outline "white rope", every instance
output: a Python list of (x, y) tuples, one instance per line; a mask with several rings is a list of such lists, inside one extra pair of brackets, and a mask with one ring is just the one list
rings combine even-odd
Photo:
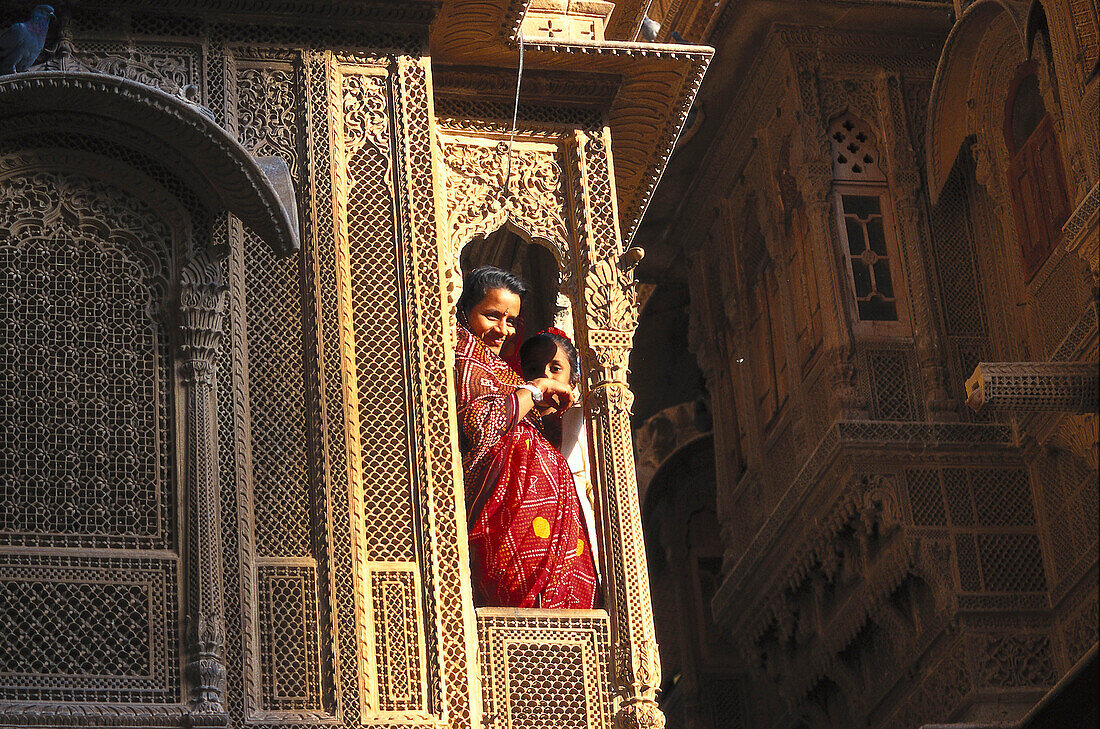
[(503, 181), (502, 192), (506, 197), (508, 193), (508, 185), (510, 178), (513, 145), (517, 129), (519, 102), (524, 60), (524, 48), (523, 35), (519, 34), (519, 54), (517, 80), (514, 104), (514, 111), (508, 146), (505, 175)]

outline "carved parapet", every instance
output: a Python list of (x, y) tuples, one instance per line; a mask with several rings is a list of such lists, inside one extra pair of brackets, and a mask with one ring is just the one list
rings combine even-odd
[(972, 375), (966, 382), (967, 404), (976, 411), (985, 406), (1017, 412), (1047, 411), (1089, 413), (1096, 411), (1098, 398), (1098, 363), (1060, 362), (982, 362), (977, 365)]

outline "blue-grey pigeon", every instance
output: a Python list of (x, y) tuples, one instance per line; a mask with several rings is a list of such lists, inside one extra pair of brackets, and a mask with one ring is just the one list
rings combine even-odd
[(8, 74), (25, 71), (37, 58), (44, 46), (50, 20), (56, 14), (50, 5), (37, 5), (32, 12), (29, 20), (11, 25), (0, 37), (0, 74)]

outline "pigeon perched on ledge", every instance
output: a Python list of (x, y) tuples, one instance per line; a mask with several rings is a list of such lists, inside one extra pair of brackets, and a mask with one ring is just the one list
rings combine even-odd
[(0, 37), (0, 75), (22, 72), (32, 65), (43, 49), (51, 18), (55, 16), (53, 8), (48, 5), (38, 5), (34, 9), (29, 20), (11, 25)]

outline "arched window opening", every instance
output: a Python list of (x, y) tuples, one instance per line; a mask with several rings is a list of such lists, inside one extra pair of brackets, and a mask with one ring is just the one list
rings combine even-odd
[(1061, 239), (1061, 228), (1071, 212), (1058, 143), (1051, 118), (1044, 104), (1036, 73), (1036, 63), (1032, 61), (1021, 65), (1010, 88), (1005, 107), (1003, 132), (1010, 159), (1008, 175), (1025, 278), (1030, 281), (1047, 260)]
[(502, 357), (511, 363), (518, 347), (525, 338), (555, 324), (571, 335), (573, 330), (567, 308), (559, 304), (559, 268), (553, 254), (541, 245), (529, 243), (507, 227), (502, 227), (487, 235), (476, 238), (463, 247), (460, 256), (460, 266), (463, 277), (480, 266), (492, 265), (511, 272), (527, 283), (530, 290), (524, 301), (516, 334), (502, 349)]
[(895, 333), (898, 326), (907, 324), (907, 312), (904, 297), (900, 261), (894, 228), (889, 190), (873, 131), (863, 120), (851, 114), (844, 114), (833, 121), (829, 129), (829, 140), (832, 150), (833, 172), (837, 204), (838, 226), (843, 254), (846, 260), (855, 322), (865, 333)]

